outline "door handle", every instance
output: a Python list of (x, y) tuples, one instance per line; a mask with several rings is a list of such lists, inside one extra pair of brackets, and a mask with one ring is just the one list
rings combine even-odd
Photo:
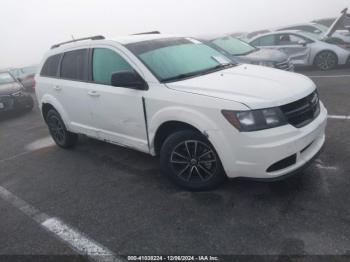
[(62, 88), (59, 86), (54, 86), (54, 88), (53, 86), (54, 90), (59, 91), (61, 91)]
[(96, 92), (98, 91), (93, 90), (91, 91), (89, 91), (88, 94), (89, 95), (93, 97), (99, 97), (100, 95), (100, 94)]

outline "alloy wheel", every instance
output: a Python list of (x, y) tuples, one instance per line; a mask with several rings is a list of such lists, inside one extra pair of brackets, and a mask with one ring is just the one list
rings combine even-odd
[(182, 180), (188, 182), (205, 182), (209, 180), (214, 176), (218, 166), (218, 160), (215, 153), (211, 147), (205, 143), (195, 140), (189, 140), (182, 142), (175, 147), (171, 154), (170, 160), (171, 166), (175, 174)]
[(319, 54), (319, 55), (317, 59), (317, 65), (320, 69), (324, 70), (328, 70), (334, 68), (337, 64), (337, 59), (333, 53), (327, 52), (326, 52)]

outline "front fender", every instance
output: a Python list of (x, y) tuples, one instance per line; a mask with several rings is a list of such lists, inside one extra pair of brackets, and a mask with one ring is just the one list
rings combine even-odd
[(157, 131), (161, 125), (167, 122), (174, 121), (182, 122), (190, 125), (194, 127), (207, 136), (207, 131), (213, 131), (219, 129), (217, 125), (206, 115), (203, 113), (190, 108), (179, 107), (177, 106), (171, 106), (173, 107), (168, 107), (161, 110), (154, 114), (148, 121), (148, 128), (149, 134), (150, 148), (151, 152), (154, 152), (154, 146), (155, 138)]

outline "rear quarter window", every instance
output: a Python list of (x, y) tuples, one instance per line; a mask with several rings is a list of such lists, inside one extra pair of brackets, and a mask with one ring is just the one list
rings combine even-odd
[(58, 71), (59, 62), (61, 57), (61, 54), (57, 55), (55, 55), (48, 58), (45, 62), (42, 69), (40, 74), (41, 76), (52, 77), (57, 77)]

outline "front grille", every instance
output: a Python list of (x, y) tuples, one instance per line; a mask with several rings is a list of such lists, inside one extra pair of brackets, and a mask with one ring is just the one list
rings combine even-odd
[(14, 99), (10, 96), (0, 96), (0, 103), (2, 103), (4, 107), (2, 108), (0, 108), (0, 110), (7, 110), (12, 109), (12, 108), (14, 104)]
[(305, 126), (311, 122), (319, 115), (320, 111), (320, 105), (318, 95), (316, 91), (306, 97), (296, 101), (280, 107), (285, 116), (288, 123), (298, 128)]
[(275, 67), (282, 70), (293, 71), (294, 69), (294, 65), (291, 63), (290, 59), (286, 59), (288, 60), (285, 60), (281, 62), (274, 64), (277, 66)]

